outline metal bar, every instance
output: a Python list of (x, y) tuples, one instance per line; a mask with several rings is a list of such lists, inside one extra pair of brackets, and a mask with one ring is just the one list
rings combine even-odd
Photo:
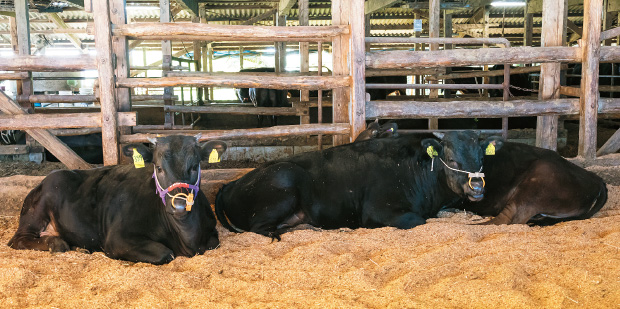
[(501, 84), (384, 84), (368, 83), (366, 85), (366, 89), (424, 89), (488, 89), (504, 89), (504, 86)]

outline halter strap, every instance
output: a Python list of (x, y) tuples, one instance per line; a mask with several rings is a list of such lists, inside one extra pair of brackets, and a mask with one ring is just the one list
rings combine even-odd
[(155, 179), (156, 187), (156, 192), (161, 198), (164, 205), (166, 204), (165, 200), (165, 196), (167, 195), (173, 198), (180, 198), (186, 200), (191, 210), (191, 205), (193, 205), (193, 195), (191, 199), (187, 194), (180, 194), (186, 197), (180, 197), (169, 194), (170, 191), (180, 187), (180, 188), (184, 188), (191, 189), (194, 197), (200, 189), (199, 187), (201, 178), (201, 170), (199, 164), (198, 171), (198, 178), (196, 184), (192, 185), (187, 183), (179, 182), (173, 184), (167, 188), (163, 189), (160, 184), (156, 175), (156, 167), (154, 170), (152, 178)]

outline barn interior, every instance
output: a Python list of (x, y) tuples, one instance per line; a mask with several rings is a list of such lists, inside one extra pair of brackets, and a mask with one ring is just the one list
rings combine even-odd
[[(480, 218), (466, 212), (453, 218), (440, 218), (412, 231), (377, 230), (299, 231), (275, 245), (251, 235), (223, 232), (223, 247), (202, 257), (180, 258), (162, 269), (110, 260), (101, 254), (15, 252), (3, 244), (0, 248), (0, 296), (14, 307), (40, 306), (148, 307), (212, 305), (216, 307), (539, 307), (616, 306), (620, 301), (618, 277), (620, 163), (620, 0), (195, 0), (0, 0), (0, 167), (0, 195), (6, 199), (0, 206), (0, 238), (5, 244), (16, 226), (23, 197), (55, 168), (83, 169), (129, 162), (119, 149), (130, 143), (148, 143), (148, 137), (176, 134), (201, 135), (200, 140), (225, 140), (230, 147), (220, 163), (204, 165), (202, 186), (211, 200), (221, 186), (266, 161), (352, 142), (370, 121), (397, 122), (400, 134), (424, 134), (469, 129), (557, 151), (574, 163), (604, 175), (610, 184), (610, 202), (596, 219), (546, 228), (474, 226)], [(256, 96), (279, 97), (260, 103), (249, 96), (251, 88)], [(307, 266), (316, 262), (334, 266)], [(261, 257), (252, 259), (247, 249)]]
[[(43, 144), (22, 131), (35, 127), (27, 117), (20, 123), (13, 119), (2, 126), (7, 144), (0, 152), (5, 159), (81, 161), (70, 153), (77, 151), (90, 164), (114, 164), (122, 160), (117, 147), (133, 142), (145, 142), (148, 135), (202, 133), (204, 139), (220, 138), (231, 141), (230, 160), (262, 162), (296, 153), (351, 142), (370, 120), (397, 121), (402, 134), (464, 129), (474, 129), (555, 150), (559, 148), (564, 156), (592, 160), (618, 151), (618, 135), (614, 135), (617, 100), (617, 32), (619, 4), (615, 1), (604, 1), (598, 23), (601, 29), (597, 60), (601, 62), (598, 83), (588, 102), (598, 101), (598, 113), (579, 113), (585, 96), (581, 91), (585, 22), (584, 1), (568, 1), (560, 6), (556, 17), (544, 13), (544, 1), (367, 1), (363, 12), (352, 12), (353, 4), (334, 1), (184, 1), (160, 2), (139, 0), (109, 3), (110, 16), (98, 14), (89, 1), (29, 2), (22, 11), (14, 0), (0, 3), (0, 53), (3, 57), (2, 86), (9, 99), (38, 116), (55, 123), (44, 126), (63, 143)], [(287, 98), (251, 102), (247, 92), (252, 86), (287, 94)], [(83, 117), (88, 114), (90, 124), (73, 118), (70, 128), (58, 117)], [(566, 149), (568, 132), (565, 123), (580, 136)], [(101, 57), (108, 52), (112, 72), (102, 71)], [(96, 122), (97, 113), (116, 115)], [(230, 26), (241, 27), (245, 32), (229, 32)], [(543, 86), (544, 77), (554, 81), (547, 89)], [(237, 94), (237, 89), (246, 90), (245, 99)], [(55, 157), (50, 148), (64, 149)], [(595, 131), (602, 126), (604, 131), (598, 138)], [(97, 19), (101, 19), (104, 29), (98, 30)], [(100, 33), (103, 41), (98, 44), (96, 33)], [(102, 89), (103, 79), (111, 84)]]

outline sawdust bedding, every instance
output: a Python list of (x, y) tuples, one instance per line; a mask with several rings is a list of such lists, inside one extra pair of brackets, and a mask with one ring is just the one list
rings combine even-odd
[[(23, 198), (43, 177), (13, 176), (0, 179), (0, 299), (2, 308), (46, 307), (71, 308), (158, 308), (181, 307), (218, 308), (449, 308), (562, 308), (567, 307), (620, 308), (620, 186), (609, 185), (609, 198), (605, 207), (592, 219), (562, 223), (547, 227), (470, 225), (483, 219), (470, 213), (450, 213), (411, 230), (399, 230), (392, 228), (324, 231), (300, 230), (285, 234), (279, 243), (252, 233), (234, 234), (219, 227), (221, 246), (203, 255), (190, 258), (180, 257), (167, 265), (157, 266), (109, 259), (101, 253), (70, 252), (59, 254), (44, 252), (11, 250), (6, 244), (17, 227), (19, 212)], [(611, 173), (618, 177), (620, 169)]]

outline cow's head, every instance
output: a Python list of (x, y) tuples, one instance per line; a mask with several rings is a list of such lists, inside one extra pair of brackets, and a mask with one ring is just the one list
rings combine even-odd
[(154, 167), (154, 176), (158, 193), (162, 199), (167, 212), (174, 214), (183, 214), (187, 211), (190, 211), (200, 186), (200, 163), (202, 159), (220, 157), (227, 147), (223, 141), (211, 141), (203, 143), (198, 142), (200, 135), (194, 137), (175, 135), (148, 139), (154, 146), (152, 150), (142, 144), (134, 144), (123, 147), (123, 153), (131, 158), (136, 152), (140, 154), (146, 163), (152, 163)]
[(452, 191), (462, 197), (466, 197), (472, 201), (480, 201), (484, 196), (483, 159), (485, 152), (489, 154), (500, 149), (503, 145), (503, 141), (501, 137), (490, 137), (479, 143), (479, 134), (472, 131), (457, 131), (444, 134), (441, 141), (431, 138), (422, 140), (422, 145), (427, 155), (433, 158), (433, 168), (442, 169), (446, 177), (447, 184)]
[(396, 123), (392, 122), (388, 122), (380, 126), (377, 118), (375, 121), (368, 124), (366, 130), (362, 131), (358, 136), (355, 141), (356, 142), (377, 138), (382, 138), (397, 137), (398, 135), (397, 131), (398, 127)]

